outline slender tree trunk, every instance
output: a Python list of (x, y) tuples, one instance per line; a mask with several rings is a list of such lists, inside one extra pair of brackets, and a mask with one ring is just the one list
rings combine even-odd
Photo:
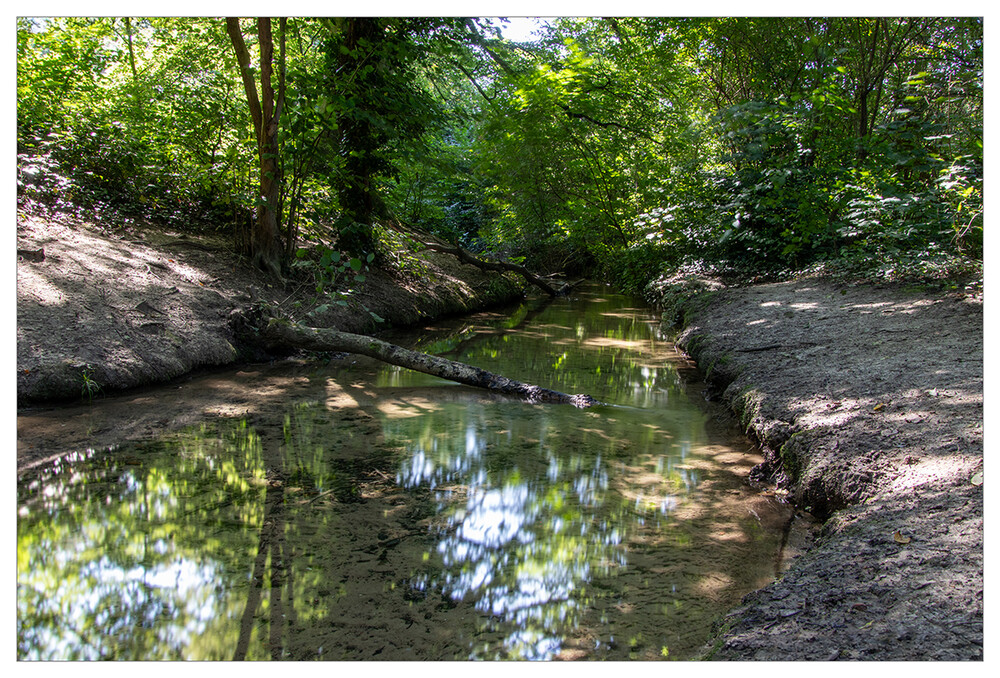
[[(269, 604), (270, 614), (270, 629), (268, 642), (272, 659), (281, 660), (281, 638), (285, 629), (283, 596), (285, 592), (284, 585), (287, 580), (287, 562), (285, 552), (285, 533), (284, 462), (279, 453), (265, 453), (265, 461), (268, 483), (264, 500), (264, 515), (259, 533), (257, 554), (255, 559), (247, 599), (241, 619), (240, 630), (232, 661), (245, 661), (250, 645), (254, 621), (260, 605), (265, 582), (265, 570), (270, 556)], [(289, 606), (293, 599), (289, 596)]]
[(288, 209), (285, 221), (286, 227), (285, 254), (286, 260), (291, 260), (295, 251), (298, 235), (298, 209), (301, 203), (301, 198), (306, 174), (316, 156), (316, 149), (320, 141), (325, 135), (325, 131), (320, 131), (315, 136), (307, 152), (301, 152), (293, 160), (291, 185), (287, 187), (287, 195)]
[(279, 201), (280, 197), (279, 152), (277, 137), (281, 103), (275, 103), (275, 92), (272, 85), (273, 67), (273, 43), (270, 18), (259, 18), (258, 23), (258, 37), (260, 49), (261, 104), (262, 108), (261, 132), (259, 136), (260, 190), (261, 203), (258, 207), (258, 216), (253, 242), (255, 262), (267, 270), (277, 271), (280, 254), (278, 241)]
[[(234, 654), (233, 661), (242, 661), (246, 659), (253, 630), (253, 622), (260, 603), (267, 557), (270, 546), (270, 522), (273, 518), (268, 514), (273, 502), (265, 501), (265, 516), (259, 532), (258, 549), (254, 562), (246, 603), (241, 619), (240, 629)], [(269, 497), (272, 490), (269, 486), (265, 497)]]
[[(284, 599), (287, 563), (285, 549), (284, 490), (283, 485), (276, 487), (274, 500), (276, 508), (273, 513), (270, 528), (270, 541), (269, 545), (271, 570), (270, 575), (269, 604), (270, 615), (268, 644), (272, 660), (281, 660), (283, 652), (282, 638), (285, 634), (286, 624), (285, 603)], [(290, 598), (287, 602), (290, 607), (294, 603)]]
[(133, 84), (137, 84), (137, 71), (135, 62), (131, 24), (130, 17), (124, 17), (124, 21), (126, 29), (126, 33), (130, 66), (132, 74)]
[[(284, 84), (282, 75), (277, 96), (272, 85), (273, 63), (273, 43), (270, 18), (259, 18), (257, 22), (260, 57), (261, 92), (259, 96), (250, 63), (250, 55), (244, 41), (238, 18), (228, 17), (226, 21), (227, 29), (235, 51), (253, 122), (258, 151), (259, 167), (259, 192), (255, 223), (251, 235), (251, 251), (255, 264), (279, 277), (281, 252), (278, 233), (280, 187), (279, 152), (277, 140), (278, 124), (283, 106)], [(281, 22), (281, 55), (284, 56), (284, 18)]]

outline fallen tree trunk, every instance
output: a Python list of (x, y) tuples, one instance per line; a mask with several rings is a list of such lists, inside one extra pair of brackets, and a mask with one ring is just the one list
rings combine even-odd
[(464, 384), (490, 390), (497, 393), (523, 398), (531, 402), (545, 402), (570, 404), (583, 408), (600, 403), (587, 394), (571, 395), (524, 383), (471, 366), (444, 358), (407, 349), (372, 337), (327, 329), (320, 329), (292, 324), (283, 320), (271, 319), (263, 332), (263, 338), (266, 346), (271, 349), (291, 347), (314, 351), (355, 353), (374, 358), (381, 361)]
[(529, 282), (553, 297), (566, 294), (582, 281), (565, 284), (557, 290), (546, 281), (522, 266), (513, 263), (489, 261), (477, 258), (463, 248), (457, 245), (451, 246), (437, 243), (421, 242), (424, 247), (431, 250), (451, 254), (457, 257), (464, 263), (471, 264), (483, 270), (498, 272), (513, 272), (519, 274)]

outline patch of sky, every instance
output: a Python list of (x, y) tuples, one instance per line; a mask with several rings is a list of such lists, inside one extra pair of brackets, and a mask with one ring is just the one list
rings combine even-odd
[(490, 24), (498, 28), (503, 38), (516, 42), (532, 42), (538, 40), (540, 36), (540, 32), (546, 24), (546, 19), (534, 17), (505, 17), (506, 21), (496, 18), (490, 19)]

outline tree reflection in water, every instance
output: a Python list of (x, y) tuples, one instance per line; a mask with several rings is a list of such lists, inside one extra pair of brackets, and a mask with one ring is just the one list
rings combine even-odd
[[(241, 422), (234, 422), (227, 438), (229, 453), (222, 459), (208, 452), (204, 434), (188, 437), (185, 445), (153, 444), (115, 453), (74, 454), (29, 477), (19, 485), (18, 555), (18, 654), (21, 659), (179, 659), (191, 657), (193, 646), (215, 658), (225, 658), (211, 648), (226, 645), (232, 634), (225, 629), (236, 605), (232, 598), (219, 594), (242, 568), (241, 554), (249, 550), (249, 533), (241, 528), (259, 523), (256, 482), (262, 471), (258, 438)], [(219, 529), (226, 524), (241, 526), (240, 530)], [(222, 541), (224, 548), (205, 547)]]
[[(434, 436), (426, 449), (418, 439), (401, 467), (398, 481), (407, 488), (436, 488), (442, 519), (437, 525), (441, 572), (421, 575), (411, 583), (419, 590), (440, 589), (455, 600), (474, 601), (475, 608), (483, 613), (483, 629), (504, 631), (503, 648), (478, 647), (473, 656), (498, 654), (509, 658), (546, 659), (558, 652), (566, 635), (579, 625), (581, 610), (601, 589), (586, 590), (591, 579), (611, 576), (628, 564), (621, 536), (632, 528), (624, 521), (644, 519), (645, 512), (633, 510), (617, 492), (609, 492), (609, 473), (600, 453), (565, 455), (565, 449), (596, 447), (598, 436), (585, 434), (561, 435), (556, 431), (569, 427), (563, 412), (530, 411), (528, 405), (510, 405), (481, 412), (482, 418), (464, 424), (465, 436), (439, 434), (462, 426), (461, 415), (449, 425), (442, 412), (437, 413)], [(532, 439), (528, 436), (543, 437), (548, 443), (519, 448), (518, 441)], [(664, 510), (673, 504), (673, 496), (661, 495), (658, 503)], [(486, 416), (507, 410), (507, 418), (490, 423)], [(666, 473), (660, 491), (677, 488)], [(405, 423), (389, 424), (397, 437)], [(530, 419), (525, 436), (513, 434)], [(450, 447), (447, 441), (464, 440), (462, 447)]]
[(669, 347), (636, 311), (610, 296), (600, 300), (563, 300), (542, 310), (521, 308), (515, 326), (461, 327), (453, 340), (439, 339), (442, 349), (461, 351), (460, 359), (500, 372), (550, 376), (543, 381), (567, 392), (590, 392), (611, 405), (584, 410), (495, 399), (413, 373), (334, 365), (317, 368), (297, 400), (244, 420), (220, 420), (155, 443), (66, 458), (19, 479), (17, 631), (19, 659), (464, 659), (580, 657), (659, 658), (663, 647), (682, 657), (705, 641), (711, 620), (768, 577), (782, 535), (763, 519), (769, 509), (757, 503), (749, 514), (732, 465), (750, 463), (744, 453), (709, 445), (705, 415), (685, 394), (677, 373), (667, 365)]

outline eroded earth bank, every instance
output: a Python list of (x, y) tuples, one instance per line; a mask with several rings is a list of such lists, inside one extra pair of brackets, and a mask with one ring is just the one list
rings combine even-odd
[(709, 281), (675, 279), (650, 286), (652, 300), (666, 308), (665, 322), (684, 326), (677, 343), (696, 360), (715, 393), (739, 415), (744, 427), (760, 443), (770, 462), (751, 473), (752, 479), (785, 489), (796, 506), (825, 522), (816, 542), (779, 580), (745, 598), (742, 605), (726, 617), (706, 657), (733, 660), (979, 660), (983, 658), (983, 309), (982, 295), (922, 291), (901, 286), (850, 286), (817, 279), (726, 289)]
[[(771, 460), (751, 474), (753, 481), (785, 491), (796, 506), (825, 522), (818, 538), (779, 580), (750, 595), (724, 619), (705, 657), (730, 660), (975, 660), (983, 658), (983, 308), (981, 296), (908, 290), (901, 287), (846, 286), (823, 280), (728, 288), (701, 281), (670, 281), (651, 287), (650, 301), (666, 309), (665, 323), (683, 322), (679, 344), (696, 360), (715, 396), (731, 406)], [(282, 288), (228, 255), (224, 237), (190, 237), (135, 225), (114, 229), (26, 218), (18, 225), (18, 406), (83, 398), (90, 381), (104, 393), (167, 381), (199, 369), (240, 360), (230, 321), (231, 311), (257, 302), (280, 308), (310, 296), (293, 282)], [(450, 255), (426, 252), (401, 266), (395, 277), (373, 273), (351, 307), (333, 306), (313, 323), (353, 331), (372, 331), (377, 325), (369, 311), (397, 326), (427, 318), (476, 310), (521, 294), (516, 283), (459, 263)], [(240, 389), (220, 400), (218, 388), (187, 394), (184, 412), (138, 404), (131, 420), (86, 426), (88, 446), (149, 437), (190, 424), (202, 416), (239, 414), (256, 399), (275, 397), (251, 373)], [(79, 442), (18, 427), (18, 470), (29, 468)]]
[[(483, 309), (521, 297), (523, 288), (515, 279), (481, 271), (447, 254), (399, 250), (382, 270), (368, 270), (365, 281), (344, 280), (354, 290), (343, 305), (319, 299), (308, 276), (291, 276), (279, 283), (231, 252), (228, 234), (206, 231), (200, 235), (182, 234), (156, 224), (86, 223), (59, 216), (21, 215), (17, 235), (17, 398), (19, 407), (85, 403), (90, 398), (166, 382), (191, 373), (268, 357), (256, 352), (236, 323), (246, 309), (263, 306), (276, 315), (306, 316), (309, 325), (365, 333)], [(191, 424), (201, 411), (194, 407), (179, 412), (163, 410), (149, 422), (147, 413), (139, 415), (125, 430), (91, 431), (88, 445), (99, 447), (111, 441), (147, 436), (149, 429), (171, 429)], [(67, 450), (62, 443), (18, 435), (18, 468)], [(269, 397), (264, 391), (255, 393), (251, 384), (234, 403)]]

